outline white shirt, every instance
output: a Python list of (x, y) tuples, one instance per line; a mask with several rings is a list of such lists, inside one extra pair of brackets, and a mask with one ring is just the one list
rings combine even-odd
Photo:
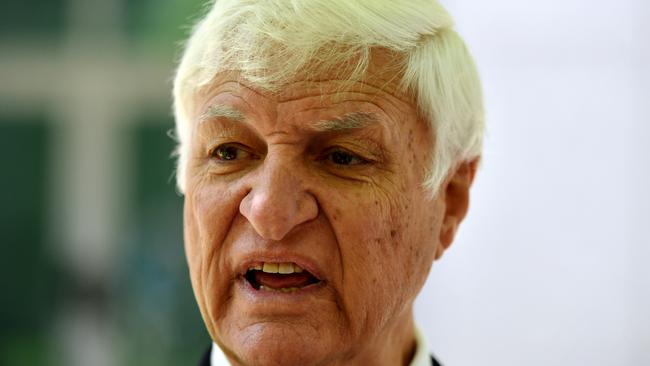
[[(427, 339), (417, 326), (415, 328), (416, 350), (412, 361), (409, 366), (431, 366), (431, 360), (428, 347)], [(225, 355), (217, 345), (213, 342), (211, 351), (210, 360), (211, 366), (231, 366)]]

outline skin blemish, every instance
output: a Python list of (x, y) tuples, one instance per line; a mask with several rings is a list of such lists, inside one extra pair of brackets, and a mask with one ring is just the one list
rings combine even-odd
[(391, 238), (394, 238), (397, 234), (397, 230), (394, 229), (390, 231)]

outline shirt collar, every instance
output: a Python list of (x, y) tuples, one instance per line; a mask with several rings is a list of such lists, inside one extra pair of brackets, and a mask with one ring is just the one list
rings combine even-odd
[(431, 366), (431, 358), (428, 343), (426, 337), (416, 324), (415, 328), (416, 348), (414, 356), (409, 366)]
[[(420, 329), (416, 325), (415, 330), (416, 350), (413, 358), (409, 366), (431, 366), (431, 358), (430, 358), (427, 339)], [(213, 342), (210, 358), (211, 362), (210, 363), (211, 366), (231, 366), (225, 355), (217, 345)]]

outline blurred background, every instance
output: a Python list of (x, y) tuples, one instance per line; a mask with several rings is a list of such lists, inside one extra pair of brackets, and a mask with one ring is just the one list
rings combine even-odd
[[(543, 2), (442, 0), (455, 17), (459, 30), (474, 53), (484, 82), (488, 122), (484, 161), (473, 191), (472, 207), (453, 247), (434, 266), (430, 279), (416, 304), (416, 317), (429, 338), (431, 350), (447, 365), (650, 365), (650, 25), (650, 4), (642, 0), (552, 0)], [(171, 79), (180, 41), (203, 8), (202, 0), (22, 0), (0, 4), (0, 163), (5, 167), (0, 186), (2, 253), (0, 257), (0, 365), (194, 365), (209, 342), (191, 292), (182, 246), (182, 198), (175, 190), (173, 174), (170, 99)]]
[(173, 127), (170, 104), (171, 80), (179, 44), (194, 19), (202, 12), (203, 0), (30, 0), (1, 2), (0, 17), (0, 165), (6, 167), (0, 184), (2, 249), (0, 264), (2, 286), (0, 312), (0, 365), (195, 365), (210, 342), (192, 296), (182, 245), (182, 197), (175, 192), (171, 154), (174, 144), (166, 133)]

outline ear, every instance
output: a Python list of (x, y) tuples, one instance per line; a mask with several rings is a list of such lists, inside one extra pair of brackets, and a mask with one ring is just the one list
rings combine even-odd
[(454, 168), (439, 191), (445, 210), (440, 232), (439, 245), (436, 249), (435, 260), (441, 258), (444, 252), (452, 243), (459, 225), (464, 218), (468, 210), (469, 204), (469, 192), (472, 184), (480, 161), (480, 157), (471, 160), (462, 162)]

